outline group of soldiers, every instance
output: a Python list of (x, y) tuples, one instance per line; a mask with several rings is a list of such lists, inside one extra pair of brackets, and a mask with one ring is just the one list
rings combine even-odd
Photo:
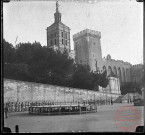
[(8, 108), (8, 112), (15, 112), (28, 111), (29, 107), (31, 106), (35, 106), (48, 105), (52, 105), (55, 103), (51, 102), (8, 102), (5, 104), (5, 108)]
[[(32, 106), (39, 106), (54, 105), (66, 104), (69, 102), (54, 102), (47, 101), (43, 102), (7, 102), (5, 105), (5, 111), (8, 112), (17, 112), (28, 111), (29, 107)], [(83, 102), (88, 103), (90, 104), (96, 102), (96, 103), (98, 106), (103, 105), (107, 105), (111, 104), (111, 101), (109, 100), (98, 100), (94, 101), (92, 100), (90, 101), (85, 101)], [(72, 104), (74, 103), (72, 102), (71, 102)], [(77, 101), (76, 103), (78, 103)]]

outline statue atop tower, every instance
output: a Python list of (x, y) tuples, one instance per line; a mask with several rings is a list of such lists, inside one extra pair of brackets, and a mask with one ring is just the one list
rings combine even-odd
[(56, 3), (56, 12), (59, 12), (58, 7), (59, 7), (58, 0)]
[(54, 14), (55, 19), (55, 23), (57, 23), (61, 22), (61, 14), (58, 9), (59, 5), (57, 0), (56, 5), (56, 12)]

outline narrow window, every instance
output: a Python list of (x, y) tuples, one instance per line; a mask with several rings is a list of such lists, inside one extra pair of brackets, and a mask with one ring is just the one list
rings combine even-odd
[(67, 44), (67, 39), (66, 41), (66, 46)]
[(50, 35), (47, 36), (49, 40), (50, 36)]
[(62, 40), (62, 45), (63, 43), (63, 38)]
[(61, 33), (62, 35), (63, 38), (63, 32)]
[(52, 39), (51, 41), (51, 46), (52, 44)]

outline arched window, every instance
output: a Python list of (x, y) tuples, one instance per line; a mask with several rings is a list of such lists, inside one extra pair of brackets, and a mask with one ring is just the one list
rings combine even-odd
[(123, 67), (122, 70), (123, 82), (127, 82), (126, 81), (125, 69)]
[(97, 72), (98, 69), (97, 64), (97, 60), (94, 61), (96, 61), (95, 65), (96, 69)]
[(108, 76), (111, 76), (112, 74), (112, 69), (110, 65), (108, 68)]
[(56, 37), (56, 31), (54, 34), (54, 37)]
[(53, 41), (51, 39), (50, 44), (51, 45), (53, 45)]
[(120, 82), (121, 85), (122, 81), (121, 70), (119, 66), (118, 70), (118, 74)]
[(117, 78), (117, 70), (115, 66), (113, 69), (114, 76), (115, 75)]
[(63, 38), (62, 40), (62, 45), (63, 43)]
[(67, 39), (66, 41), (66, 46), (67, 44)]

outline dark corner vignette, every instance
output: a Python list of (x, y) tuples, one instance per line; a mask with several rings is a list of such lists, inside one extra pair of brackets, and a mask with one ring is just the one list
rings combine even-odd
[[(13, 0), (2, 0), (2, 2), (7, 3)], [(18, 1), (20, 0), (16, 0)]]
[(138, 2), (144, 2), (144, 0), (135, 0)]
[[(138, 2), (143, 2), (143, 60), (144, 72), (145, 70), (145, 36), (144, 38), (145, 34), (145, 0), (135, 0)], [(145, 120), (144, 122), (144, 126), (140, 126), (136, 127), (136, 132), (145, 132)], [(144, 94), (144, 99), (145, 97), (145, 92)], [(145, 79), (145, 75), (144, 73), (144, 77)], [(145, 104), (144, 102), (144, 106), (145, 108)], [(144, 86), (145, 88), (145, 83)], [(144, 111), (144, 113), (145, 113), (145, 112)]]

